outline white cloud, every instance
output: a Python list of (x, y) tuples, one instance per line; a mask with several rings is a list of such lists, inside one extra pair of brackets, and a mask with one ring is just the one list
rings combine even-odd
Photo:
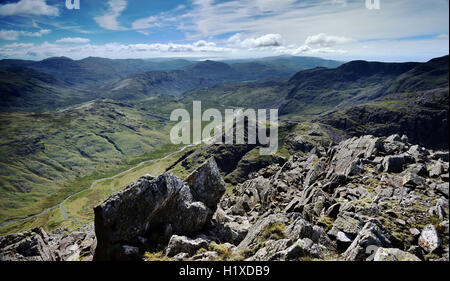
[(36, 32), (23, 31), (9, 30), (2, 30), (4, 29), (0, 30), (0, 40), (17, 40), (20, 36), (37, 37), (41, 37), (44, 35), (48, 34), (52, 31), (47, 29), (42, 29)]
[(198, 41), (193, 44), (193, 46), (198, 47), (214, 47), (217, 45), (213, 42), (209, 42), (202, 40), (200, 40)]
[(4, 29), (0, 30), (0, 40), (17, 40), (20, 34), (18, 31), (12, 30), (2, 30)]
[(132, 28), (136, 30), (139, 30), (152, 28), (159, 25), (157, 21), (158, 21), (158, 18), (155, 16), (149, 16), (151, 17), (144, 18), (137, 20), (132, 23)]
[(230, 37), (227, 41), (228, 44), (234, 46), (238, 46), (251, 49), (252, 48), (273, 47), (277, 47), (283, 45), (282, 40), (282, 36), (279, 34), (267, 34), (259, 37), (242, 39), (242, 34), (238, 33)]
[(58, 40), (55, 41), (58, 43), (71, 43), (80, 44), (89, 43), (90, 41), (90, 39), (77, 37), (65, 37), (67, 38), (62, 38)]
[(109, 43), (100, 45), (88, 44), (69, 45), (65, 44), (56, 44), (45, 42), (41, 44), (17, 44), (17, 43), (6, 45), (0, 47), (0, 56), (10, 58), (20, 57), (25, 58), (30, 58), (32, 53), (34, 58), (45, 58), (55, 56), (65, 56), (80, 59), (89, 56), (97, 56), (111, 58), (147, 58), (159, 56), (193, 56), (208, 57), (217, 54), (230, 54), (237, 50), (225, 47), (218, 47), (214, 42), (201, 41), (190, 44), (177, 44), (171, 43), (163, 44), (159, 43), (151, 44), (131, 44)]
[(20, 0), (19, 2), (0, 5), (0, 16), (24, 15), (37, 15), (58, 16), (59, 14), (58, 8), (48, 5), (45, 0)]
[(110, 30), (127, 30), (123, 27), (121, 27), (118, 21), (118, 18), (121, 14), (126, 8), (127, 4), (127, 1), (123, 0), (109, 0), (108, 3), (109, 8), (108, 10), (104, 15), (96, 17), (94, 19), (101, 27)]
[(241, 46), (248, 48), (272, 47), (277, 47), (282, 45), (282, 36), (279, 34), (267, 34), (257, 38), (248, 38), (241, 42)]
[(331, 47), (340, 44), (344, 44), (354, 42), (356, 41), (352, 38), (328, 35), (324, 33), (319, 33), (319, 34), (308, 36), (306, 40), (305, 39), (305, 44), (310, 45), (317, 45), (321, 47)]

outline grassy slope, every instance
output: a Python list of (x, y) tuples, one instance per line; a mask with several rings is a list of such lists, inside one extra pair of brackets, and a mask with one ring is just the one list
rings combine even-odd
[(159, 103), (158, 110), (154, 108), (154, 101), (139, 104), (139, 107), (110, 101), (95, 101), (76, 107), (57, 112), (36, 114), (20, 113), (4, 113), (0, 115), (0, 152), (2, 156), (0, 160), (0, 221), (23, 217), (29, 214), (33, 214), (53, 205), (74, 192), (84, 188), (92, 180), (132, 166), (143, 160), (157, 158), (180, 147), (173, 145), (167, 145), (170, 128), (161, 114), (167, 110), (163, 107), (182, 106), (171, 101)]

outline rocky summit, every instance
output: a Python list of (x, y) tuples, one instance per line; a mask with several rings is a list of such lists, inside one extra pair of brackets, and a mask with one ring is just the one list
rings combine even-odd
[(245, 181), (226, 189), (226, 184), (213, 157), (207, 159), (183, 180), (168, 172), (155, 177), (147, 175), (130, 184), (95, 208), (95, 224), (75, 232), (59, 229), (49, 234), (40, 228), (0, 238), (0, 260), (159, 260), (247, 260), (251, 261), (282, 260), (413, 261), (427, 260), (448, 261), (449, 216), (448, 209), (449, 151), (435, 151), (409, 143), (406, 136), (375, 137), (367, 135), (345, 139), (337, 144), (326, 143), (327, 147), (317, 144), (310, 152), (293, 154), (287, 161), (271, 162), (258, 171), (250, 173)]

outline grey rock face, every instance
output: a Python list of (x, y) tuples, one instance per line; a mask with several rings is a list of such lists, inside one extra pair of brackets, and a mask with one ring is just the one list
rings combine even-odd
[(149, 180), (144, 179), (139, 182), (130, 185), (120, 192), (110, 197), (103, 203), (95, 208), (95, 230), (97, 238), (97, 248), (94, 256), (94, 260), (108, 260), (114, 258), (114, 248), (125, 243), (131, 245), (139, 245), (138, 237), (146, 237), (157, 234), (162, 240), (168, 240), (170, 234), (191, 235), (198, 233), (211, 219), (218, 201), (225, 190), (224, 183), (213, 159), (209, 160), (193, 172), (195, 176), (189, 175), (188, 180), (192, 185), (192, 189), (180, 179), (168, 173), (163, 174), (155, 179)]

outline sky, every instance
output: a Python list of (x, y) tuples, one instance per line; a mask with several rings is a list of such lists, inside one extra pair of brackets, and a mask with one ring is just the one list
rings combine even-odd
[(231, 0), (70, 0), (0, 0), (0, 59), (22, 59), (39, 60), (56, 56), (65, 56), (74, 59), (81, 59), (90, 56), (112, 58), (142, 58), (177, 57), (207, 59), (226, 59), (251, 58), (282, 55), (313, 56), (344, 61), (360, 59), (375, 61), (424, 61), (449, 53), (449, 0), (443, 0)]

